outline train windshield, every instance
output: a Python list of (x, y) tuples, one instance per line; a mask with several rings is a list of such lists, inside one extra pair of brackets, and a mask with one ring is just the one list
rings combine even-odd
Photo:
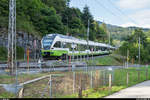
[(49, 50), (52, 44), (55, 37), (53, 36), (49, 37), (44, 37), (42, 42), (43, 46), (44, 51), (45, 50)]

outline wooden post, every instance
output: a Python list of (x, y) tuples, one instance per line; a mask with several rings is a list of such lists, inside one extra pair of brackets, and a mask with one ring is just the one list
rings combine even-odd
[(50, 87), (49, 94), (52, 99), (52, 75), (50, 75), (49, 80), (50, 83), (49, 84)]
[(140, 72), (138, 70), (138, 82), (140, 79)]
[(25, 89), (21, 88), (21, 90), (19, 92), (19, 98), (22, 98), (23, 96), (23, 90)]
[(70, 72), (71, 70), (71, 56), (69, 56), (69, 66), (68, 67)]
[(132, 64), (134, 64), (134, 59), (132, 57)]
[(127, 81), (126, 79), (127, 86), (128, 88), (129, 78), (129, 73), (127, 71)]
[(109, 74), (109, 95), (111, 93), (112, 81), (112, 76), (113, 75)]
[[(81, 98), (82, 98), (82, 76), (81, 76), (80, 77), (80, 81), (79, 90), (78, 97)], [(80, 74), (81, 75), (81, 72)]]
[(109, 88), (111, 88), (112, 84), (111, 85), (112, 81), (111, 83), (112, 79), (112, 75), (110, 74), (109, 74)]
[(90, 83), (92, 89), (93, 87), (93, 81), (92, 77), (93, 79), (92, 74), (92, 70), (91, 72), (91, 76), (90, 79), (91, 77)]
[(127, 50), (127, 63), (126, 67), (128, 68), (128, 64), (129, 58), (129, 50)]
[(107, 72), (108, 71), (104, 70), (104, 86), (106, 86), (107, 82)]
[(75, 80), (76, 76), (75, 78), (75, 72), (73, 72), (73, 93), (75, 93)]
[(102, 72), (101, 76), (100, 81), (101, 79), (102, 86), (104, 86), (104, 80), (103, 82), (104, 78), (104, 74), (103, 76), (104, 72), (102, 69), (102, 71), (101, 74)]
[(97, 89), (99, 86), (99, 71), (97, 69), (95, 76), (95, 80), (96, 82), (95, 81), (96, 85)]
[(146, 80), (148, 80), (148, 68), (146, 68)]

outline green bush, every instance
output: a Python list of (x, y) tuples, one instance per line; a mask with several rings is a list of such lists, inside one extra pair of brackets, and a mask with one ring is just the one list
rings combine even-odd
[[(7, 48), (5, 47), (0, 47), (0, 60), (7, 60)], [(18, 47), (16, 47), (17, 55), (17, 59), (23, 59), (24, 57), (24, 48), (16, 46)]]
[(0, 47), (0, 60), (6, 60), (7, 58), (7, 48), (3, 47)]
[(16, 47), (17, 55), (17, 59), (23, 59), (24, 57), (24, 48), (18, 46)]

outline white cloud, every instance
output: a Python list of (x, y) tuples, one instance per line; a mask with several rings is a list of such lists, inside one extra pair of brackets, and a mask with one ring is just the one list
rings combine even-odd
[(131, 22), (128, 22), (119, 26), (126, 27), (133, 26), (137, 26), (137, 25)]
[(150, 28), (150, 24), (145, 24), (141, 25), (143, 24), (138, 25), (131, 22), (126, 22), (128, 23), (122, 24), (119, 26), (126, 27), (131, 27), (132, 26), (145, 28)]
[(128, 17), (133, 19), (136, 23), (129, 21), (129, 20), (125, 23), (120, 26), (126, 27), (133, 26), (134, 26), (146, 28), (150, 28), (150, 9), (145, 9), (147, 10), (141, 10), (133, 13), (129, 15), (128, 16)]
[(138, 26), (142, 27), (146, 27), (150, 28), (150, 9), (146, 9), (148, 10), (142, 10), (137, 12), (130, 15), (128, 16), (134, 19), (138, 24)]
[(131, 27), (131, 26), (135, 27), (133, 26), (137, 27), (146, 28), (150, 28), (150, 24), (146, 24), (142, 25), (141, 23), (141, 25), (137, 25), (131, 22), (126, 22), (128, 23), (122, 24), (119, 26), (126, 27)]
[(150, 0), (120, 0), (116, 3), (120, 8), (131, 9), (137, 9), (149, 7), (150, 3)]

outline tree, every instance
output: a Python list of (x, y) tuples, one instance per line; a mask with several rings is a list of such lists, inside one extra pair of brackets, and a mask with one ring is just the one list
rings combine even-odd
[(93, 26), (91, 25), (93, 22), (93, 17), (90, 12), (89, 9), (90, 8), (86, 5), (83, 9), (82, 19), (85, 26), (86, 27), (88, 27), (88, 19), (90, 22), (90, 26)]
[[(84, 28), (88, 28), (88, 21), (89, 19), (89, 29), (90, 27), (89, 36), (89, 40), (95, 41), (93, 40), (95, 40), (95, 36), (96, 34), (94, 30), (94, 26), (95, 28), (94, 23), (93, 16), (91, 14), (89, 10), (89, 7), (86, 5), (83, 10), (83, 13), (81, 17), (82, 17), (82, 20), (85, 26), (86, 27)], [(86, 31), (85, 31), (86, 33), (88, 32)], [(87, 30), (88, 29), (86, 29), (86, 30)]]
[[(106, 35), (108, 43), (107, 41), (108, 44), (109, 41), (109, 33), (107, 29), (107, 27), (105, 23), (101, 23), (103, 24), (101, 25), (105, 35)], [(105, 39), (106, 39), (106, 38), (105, 37)]]
[(43, 3), (49, 7), (52, 7), (56, 9), (57, 14), (60, 14), (60, 16), (65, 9), (68, 2), (69, 4), (69, 0), (41, 0)]
[(70, 4), (70, 0), (66, 0), (66, 5), (68, 8)]
[(130, 41), (138, 43), (139, 37), (140, 37), (141, 42), (145, 47), (146, 45), (146, 36), (142, 30), (140, 29), (135, 29), (135, 31), (133, 31), (133, 33), (130, 38)]
[(149, 40), (146, 36), (144, 32), (140, 29), (135, 29), (132, 34), (133, 35), (128, 36), (128, 37), (124, 43), (120, 48), (120, 53), (125, 56), (128, 54), (126, 53), (128, 49), (130, 52), (130, 56), (129, 54), (130, 59), (132, 58), (136, 60), (138, 62), (139, 47), (139, 43), (138, 42), (140, 36), (141, 40), (140, 45), (140, 50), (141, 56), (140, 54), (142, 64), (143, 63), (147, 63), (150, 59), (150, 55), (149, 57), (150, 53), (149, 50), (150, 44)]
[(62, 14), (62, 21), (63, 23), (66, 27), (67, 28), (66, 33), (68, 32), (72, 35), (75, 36), (79, 36), (83, 37), (85, 32), (82, 31), (85, 31), (84, 25), (81, 18), (82, 13), (81, 12), (78, 8), (72, 8), (74, 7), (70, 8), (68, 6)]
[(41, 11), (42, 15), (39, 20), (40, 20), (41, 23), (39, 27), (37, 23), (37, 25), (38, 27), (43, 28), (38, 30), (40, 31), (44, 34), (43, 35), (51, 33), (57, 33), (64, 34), (63, 29), (64, 26), (63, 25), (61, 21), (61, 17), (60, 16), (56, 14), (56, 10), (52, 7), (48, 9), (47, 8), (43, 8)]
[(1, 0), (0, 3), (0, 15), (6, 16), (6, 18), (9, 14), (8, 12), (9, 6), (8, 8), (9, 1), (7, 0)]
[[(17, 13), (17, 30), (21, 30), (26, 32), (30, 34), (42, 36), (47, 34), (54, 33), (66, 34), (68, 32), (72, 35), (76, 37), (81, 38), (87, 39), (87, 35), (88, 21), (88, 19), (90, 23), (89, 28), (90, 26), (89, 36), (89, 40), (95, 41), (101, 41), (101, 39), (102, 35), (106, 35), (103, 33), (105, 33), (103, 29), (99, 25), (96, 21), (94, 21), (93, 17), (91, 14), (88, 6), (85, 6), (83, 12), (80, 11), (80, 9), (72, 7), (69, 7), (70, 0), (16, 0), (17, 8), (16, 7)], [(8, 23), (8, 18), (9, 10), (8, 3), (9, 5), (9, 0), (1, 0), (0, 5), (0, 21), (3, 23), (0, 23), (0, 27), (7, 27)]]

